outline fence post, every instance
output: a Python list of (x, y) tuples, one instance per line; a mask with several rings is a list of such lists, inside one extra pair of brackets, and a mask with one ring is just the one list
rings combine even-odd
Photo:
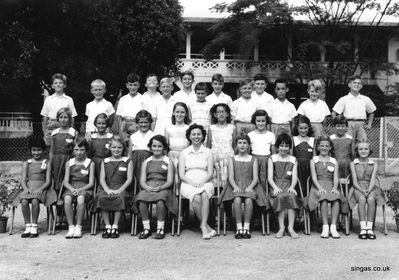
[(388, 160), (387, 159), (388, 155), (387, 146), (387, 120), (385, 115), (382, 119), (383, 123), (383, 147), (384, 153), (383, 157), (384, 163), (384, 175), (386, 175), (387, 171), (387, 164)]

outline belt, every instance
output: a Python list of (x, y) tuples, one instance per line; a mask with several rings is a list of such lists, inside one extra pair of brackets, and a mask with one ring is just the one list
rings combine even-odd
[(276, 123), (272, 122), (272, 124), (277, 125), (289, 125), (289, 123)]
[(366, 120), (364, 119), (347, 119), (347, 121), (350, 121), (361, 122), (359, 121), (363, 122)]

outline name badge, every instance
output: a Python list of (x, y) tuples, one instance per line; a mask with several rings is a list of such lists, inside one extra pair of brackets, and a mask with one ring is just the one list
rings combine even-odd
[(110, 143), (106, 143), (105, 146), (106, 149), (110, 149), (109, 144)]
[(313, 152), (313, 149), (309, 148), (308, 151), (309, 152)]
[(44, 161), (41, 165), (41, 169), (45, 170), (46, 168), (47, 170), (47, 165)]
[(333, 166), (329, 166), (327, 167), (328, 171), (333, 172), (334, 172), (335, 168)]
[(161, 167), (162, 169), (167, 170), (167, 166), (165, 165), (161, 165)]
[(82, 169), (81, 172), (81, 174), (86, 175), (88, 175), (89, 171), (84, 169)]
[(125, 171), (123, 172), (127, 171), (127, 168), (126, 167), (119, 167), (119, 171)]
[(287, 171), (287, 175), (290, 176), (292, 175), (292, 171)]
[(65, 142), (70, 143), (74, 142), (73, 141), (73, 139), (67, 138), (66, 137)]

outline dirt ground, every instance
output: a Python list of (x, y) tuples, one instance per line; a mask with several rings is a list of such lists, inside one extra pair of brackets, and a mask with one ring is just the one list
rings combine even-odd
[[(342, 231), (340, 240), (331, 239), (325, 240), (320, 238), (320, 225), (314, 226), (310, 237), (300, 233), (300, 238), (296, 240), (286, 237), (279, 240), (274, 237), (273, 233), (269, 236), (262, 236), (258, 230), (254, 230), (252, 240), (235, 240), (232, 231), (228, 231), (226, 236), (216, 237), (209, 241), (202, 240), (199, 232), (193, 228), (183, 230), (180, 237), (167, 235), (164, 240), (148, 239), (144, 241), (130, 235), (127, 227), (118, 239), (103, 240), (100, 233), (93, 237), (86, 233), (81, 239), (69, 240), (64, 239), (65, 231), (52, 235), (45, 234), (45, 210), (41, 214), (41, 231), (38, 239), (23, 239), (19, 237), (23, 229), (23, 221), (18, 207), (14, 235), (0, 234), (0, 279), (177, 279), (341, 279), (399, 279), (399, 260), (398, 256), (399, 234), (396, 230), (396, 225), (392, 219), (392, 212), (388, 207), (387, 212), (388, 235), (384, 236), (380, 231), (382, 227), (381, 207), (377, 211), (376, 240), (358, 240), (357, 235), (358, 231), (357, 212), (354, 211), (354, 228), (350, 235), (346, 237)], [(382, 179), (382, 185), (386, 186), (391, 182), (392, 178)], [(369, 268), (373, 271), (362, 271)]]

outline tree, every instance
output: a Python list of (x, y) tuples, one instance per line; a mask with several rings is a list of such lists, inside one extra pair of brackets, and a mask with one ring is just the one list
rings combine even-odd
[(174, 70), (178, 52), (184, 39), (181, 14), (182, 9), (177, 0), (86, 0), (82, 1), (68, 0), (20, 0), (0, 3), (0, 10), (5, 17), (1, 18), (0, 29), (17, 23), (19, 32), (9, 31), (15, 45), (23, 43), (30, 47), (9, 49), (4, 40), (0, 40), (0, 54), (3, 58), (3, 48), (14, 52), (14, 56), (4, 53), (7, 60), (0, 59), (0, 70), (5, 69), (11, 57), (26, 58), (19, 68), (24, 75), (15, 80), (10, 71), (1, 71), (6, 77), (2, 85), (8, 87), (8, 92), (29, 101), (25, 103), (29, 110), (39, 111), (41, 104), (38, 82), (43, 79), (47, 80), (55, 72), (63, 72), (68, 76), (67, 91), (74, 99), (79, 113), (83, 113), (85, 104), (92, 98), (89, 94), (90, 82), (99, 77), (107, 83), (107, 93), (116, 93), (124, 86), (127, 73), (134, 71), (143, 76), (151, 72), (161, 75), (165, 75)]
[[(216, 33), (215, 40), (211, 41), (203, 50), (204, 54), (209, 57), (227, 42), (231, 40), (239, 41), (239, 35), (242, 41), (251, 41), (253, 46), (260, 34), (274, 28), (287, 35), (286, 45), (290, 45), (292, 49), (292, 54), (287, 52), (287, 69), (286, 76), (302, 83), (313, 78), (322, 78), (326, 84), (327, 97), (335, 99), (339, 97), (334, 92), (334, 88), (338, 85), (346, 85), (348, 77), (355, 73), (361, 74), (368, 70), (373, 76), (379, 69), (392, 70), (393, 65), (387, 64), (386, 53), (386, 45), (387, 39), (391, 34), (381, 26), (382, 20), (387, 16), (398, 16), (399, 5), (391, 0), (384, 1), (372, 0), (304, 0), (303, 5), (294, 7), (288, 5), (286, 1), (272, 0), (239, 0), (230, 4), (221, 4), (214, 6), (214, 10), (221, 12), (231, 12), (230, 16), (213, 26), (212, 30)], [(238, 32), (245, 28), (245, 32)], [(247, 47), (252, 45), (246, 42)]]

